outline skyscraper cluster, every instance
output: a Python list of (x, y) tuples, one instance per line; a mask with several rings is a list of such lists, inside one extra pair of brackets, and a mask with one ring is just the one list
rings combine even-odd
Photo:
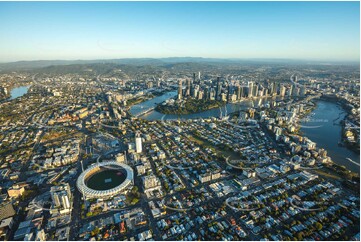
[[(283, 83), (278, 83), (267, 80), (263, 82), (253, 82), (255, 81), (241, 82), (222, 80), (219, 76), (212, 85), (201, 84), (200, 82), (196, 84), (196, 73), (193, 74), (193, 79), (186, 79), (186, 87), (183, 91), (182, 80), (179, 81), (178, 98), (180, 100), (184, 98), (191, 97), (196, 99), (217, 100), (227, 102), (233, 102), (247, 98), (261, 97), (278, 96), (305, 96), (307, 89), (303, 86), (296, 84), (287, 86)], [(297, 76), (293, 78), (297, 80)]]

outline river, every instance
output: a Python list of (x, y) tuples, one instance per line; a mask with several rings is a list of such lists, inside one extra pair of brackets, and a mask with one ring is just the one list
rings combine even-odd
[(27, 93), (30, 86), (19, 86), (21, 87), (13, 88), (10, 93), (11, 95), (9, 99), (9, 100), (13, 100), (14, 99), (22, 96), (26, 94)]
[[(360, 173), (360, 155), (348, 149), (348, 148), (339, 146), (338, 143), (341, 139), (342, 128), (338, 123), (345, 117), (346, 113), (340, 106), (332, 102), (318, 101), (316, 107), (311, 116), (309, 121), (303, 121), (301, 130), (305, 136), (316, 142), (318, 147), (326, 149), (328, 154), (335, 163), (345, 166), (348, 169), (354, 172)], [(221, 116), (219, 108), (213, 109), (198, 113), (183, 115), (165, 115), (154, 110), (138, 117), (148, 120), (159, 120), (163, 119), (168, 120), (174, 120), (179, 119), (184, 120), (191, 119), (217, 117)], [(159, 103), (176, 96), (177, 92), (173, 91), (133, 106), (131, 107), (130, 111), (132, 115), (137, 115), (143, 111), (154, 107)], [(245, 100), (238, 103), (229, 103), (222, 108), (223, 114), (226, 107), (228, 113), (247, 109), (251, 107), (257, 107), (265, 104), (271, 100), (271, 98), (259, 98), (254, 100)], [(353, 162), (349, 161), (348, 158), (352, 160)]]
[[(339, 141), (341, 141), (341, 136), (342, 128), (339, 122), (345, 117), (346, 113), (344, 109), (339, 105), (335, 103), (326, 101), (317, 101), (315, 110), (309, 115), (309, 121), (305, 121), (301, 122), (301, 130), (304, 135), (313, 141), (317, 143), (317, 146), (326, 150), (328, 154), (335, 163), (345, 166), (348, 169), (354, 172), (360, 173), (360, 155), (345, 147), (338, 146)], [(350, 159), (355, 162), (347, 160)]]

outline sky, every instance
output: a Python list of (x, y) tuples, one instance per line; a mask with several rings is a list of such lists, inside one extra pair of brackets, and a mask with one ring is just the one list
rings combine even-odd
[(61, 60), (131, 58), (192, 57), (225, 58), (269, 58), (315, 60), (335, 60), (360, 61), (360, 2), (354, 2), (0, 2), (0, 62), (7, 62), (25, 60)]

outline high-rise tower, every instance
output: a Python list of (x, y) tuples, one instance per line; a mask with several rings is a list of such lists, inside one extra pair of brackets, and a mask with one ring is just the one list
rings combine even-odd
[(137, 131), (135, 137), (136, 149), (136, 153), (141, 153), (142, 151), (142, 139), (140, 135), (140, 133), (141, 132)]
[(178, 90), (178, 99), (182, 99), (182, 80), (179, 80), (179, 81), (178, 85), (179, 83)]
[(187, 83), (186, 96), (190, 96), (191, 94), (191, 79), (187, 79)]
[(221, 90), (222, 89), (220, 81), (220, 77), (217, 77), (217, 82), (216, 95), (215, 99), (218, 100), (220, 98)]
[(252, 97), (253, 95), (253, 82), (248, 82), (248, 97)]

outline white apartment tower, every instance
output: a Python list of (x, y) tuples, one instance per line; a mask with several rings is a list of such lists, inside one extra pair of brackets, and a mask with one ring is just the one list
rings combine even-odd
[(142, 151), (142, 139), (140, 135), (140, 134), (139, 130), (138, 133), (137, 131), (135, 137), (136, 149), (136, 153), (141, 153)]

